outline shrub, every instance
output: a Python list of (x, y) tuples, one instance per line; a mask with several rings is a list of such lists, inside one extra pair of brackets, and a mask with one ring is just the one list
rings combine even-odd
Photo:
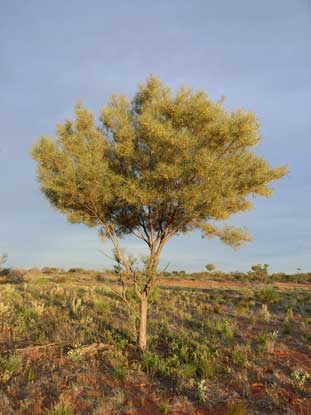
[(248, 355), (250, 351), (250, 346), (248, 345), (236, 344), (238, 345), (235, 345), (233, 350), (232, 353), (232, 360), (234, 364), (238, 366), (245, 367), (248, 365)]
[(53, 274), (61, 271), (57, 268), (53, 267), (45, 267), (41, 269), (42, 273), (47, 274)]
[(198, 398), (201, 403), (205, 403), (207, 399), (207, 387), (206, 382), (203, 378), (198, 384), (197, 390)]
[(23, 361), (21, 356), (17, 354), (13, 354), (8, 358), (1, 358), (0, 361), (0, 370), (1, 368), (0, 375), (1, 381), (6, 382), (7, 382), (15, 375), (21, 370)]
[(288, 322), (294, 320), (294, 315), (292, 307), (289, 307), (286, 314), (286, 322)]
[(255, 299), (260, 302), (263, 303), (274, 303), (278, 302), (280, 297), (278, 292), (275, 290), (271, 288), (264, 288), (259, 291), (255, 293)]
[(264, 333), (262, 334), (257, 335), (256, 342), (256, 348), (257, 352), (261, 353), (262, 352), (266, 350), (267, 345), (269, 338), (268, 334)]
[(169, 402), (165, 400), (166, 401), (162, 401), (159, 405), (159, 409), (161, 413), (166, 414), (169, 412)]
[(299, 390), (303, 389), (305, 382), (310, 378), (310, 374), (303, 368), (297, 367), (291, 374), (291, 376), (294, 387)]
[(290, 334), (292, 330), (291, 329), (291, 325), (290, 321), (285, 321), (283, 328), (283, 334), (288, 335)]
[(105, 280), (105, 275), (100, 273), (97, 273), (95, 277), (96, 281), (100, 282), (104, 282)]
[(68, 271), (68, 273), (85, 273), (86, 271), (82, 268), (76, 267), (78, 268), (70, 268)]
[(24, 277), (25, 271), (20, 270), (16, 269), (3, 269), (0, 273), (0, 281), (3, 283), (16, 284), (23, 283), (24, 281)]
[(247, 414), (244, 406), (243, 403), (239, 402), (235, 402), (228, 405), (228, 415), (245, 415)]
[(53, 409), (48, 412), (48, 415), (74, 415), (73, 409), (71, 404), (64, 401), (66, 400), (62, 399), (53, 407)]
[(270, 313), (266, 304), (262, 304), (261, 311), (260, 309), (260, 314), (265, 322), (269, 322), (271, 317)]
[(260, 265), (262, 264), (256, 264), (251, 267), (251, 271), (248, 272), (248, 275), (252, 278), (258, 280), (262, 282), (267, 282), (269, 276), (268, 269), (268, 264)]

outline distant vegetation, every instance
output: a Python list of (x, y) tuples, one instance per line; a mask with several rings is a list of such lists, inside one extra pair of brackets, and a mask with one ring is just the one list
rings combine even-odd
[[(184, 270), (176, 270), (159, 272), (159, 278), (192, 281), (218, 281), (220, 282), (239, 281), (247, 283), (251, 285), (254, 283), (261, 283), (271, 285), (278, 282), (291, 283), (311, 283), (311, 272), (298, 272), (289, 274), (282, 272), (269, 273), (267, 264), (263, 265), (258, 264), (251, 267), (251, 271), (245, 272), (237, 271), (227, 272), (216, 270), (216, 267), (212, 264), (208, 264), (211, 270), (199, 272), (187, 272)], [(53, 267), (43, 267), (41, 270), (37, 268), (27, 269), (5, 268), (0, 268), (0, 282), (14, 282), (14, 275), (18, 275), (17, 282), (22, 282), (30, 276), (35, 279), (40, 275), (61, 275), (65, 280), (67, 275), (74, 274), (78, 276), (89, 275), (96, 275), (97, 281), (105, 281), (106, 277), (113, 276), (119, 277), (115, 269), (106, 269), (102, 271), (90, 270), (79, 267), (71, 268), (66, 271), (64, 269)], [(213, 265), (213, 270), (211, 266)]]
[(214, 264), (209, 263), (209, 264), (206, 265), (206, 270), (210, 272), (215, 270), (216, 268)]
[(163, 272), (161, 275), (168, 278), (178, 278), (194, 280), (204, 280), (227, 281), (240, 281), (252, 283), (253, 282), (260, 282), (270, 284), (274, 282), (287, 282), (306, 283), (311, 282), (311, 272), (300, 272), (289, 274), (282, 272), (277, 272), (269, 274), (263, 276), (262, 272), (256, 273), (258, 272), (252, 270), (248, 272), (235, 271), (229, 272), (218, 271), (218, 270), (212, 272), (199, 272), (187, 273), (182, 270), (181, 271), (167, 272)]

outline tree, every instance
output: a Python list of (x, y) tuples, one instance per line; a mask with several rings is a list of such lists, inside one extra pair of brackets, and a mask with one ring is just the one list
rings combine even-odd
[(0, 268), (6, 263), (8, 256), (7, 254), (2, 254), (0, 257)]
[(249, 273), (250, 276), (253, 276), (263, 282), (267, 281), (267, 279), (269, 276), (268, 267), (270, 266), (267, 264), (257, 264), (252, 266), (251, 265), (251, 270)]
[[(100, 236), (110, 239), (113, 244), (122, 286), (121, 298), (127, 302), (127, 287), (130, 282), (134, 287), (140, 302), (140, 324), (138, 342), (141, 351), (147, 347), (147, 317), (148, 303), (157, 279), (160, 255), (166, 243), (175, 236), (198, 229), (207, 237), (218, 237), (226, 244), (236, 247), (252, 240), (246, 230), (226, 225), (220, 229), (215, 223), (229, 218), (234, 214), (249, 210), (253, 206), (250, 197), (271, 195), (270, 182), (286, 175), (286, 166), (272, 168), (264, 158), (255, 154), (250, 150), (260, 141), (258, 120), (254, 114), (240, 110), (229, 112), (224, 109), (222, 102), (212, 102), (203, 91), (194, 92), (182, 87), (175, 95), (155, 77), (151, 76), (140, 88), (131, 101), (125, 96), (113, 95), (108, 105), (101, 110), (100, 123), (96, 123), (93, 113), (79, 104), (75, 110), (75, 119), (66, 121), (58, 125), (56, 139), (44, 136), (34, 146), (32, 154), (37, 163), (38, 177), (42, 190), (53, 206), (66, 215), (70, 222), (100, 227)], [(120, 239), (126, 235), (134, 236), (145, 242), (150, 250), (142, 272), (137, 271), (120, 246)]]
[(205, 267), (208, 272), (211, 272), (215, 270), (216, 268), (214, 264), (210, 263), (205, 266)]

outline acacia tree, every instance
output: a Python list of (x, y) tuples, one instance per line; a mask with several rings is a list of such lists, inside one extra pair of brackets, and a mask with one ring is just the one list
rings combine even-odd
[[(56, 139), (42, 137), (33, 148), (33, 157), (37, 162), (38, 176), (42, 191), (56, 208), (66, 215), (70, 222), (100, 227), (100, 234), (112, 241), (123, 287), (122, 298), (127, 303), (127, 288), (129, 281), (134, 286), (140, 301), (140, 324), (138, 342), (141, 351), (147, 347), (147, 316), (148, 302), (156, 282), (160, 255), (165, 244), (174, 236), (198, 229), (207, 237), (218, 237), (226, 244), (236, 247), (252, 239), (245, 229), (238, 229), (228, 225), (219, 228), (215, 223), (230, 218), (233, 214), (248, 211), (252, 207), (251, 196), (271, 196), (270, 182), (286, 175), (286, 166), (272, 168), (264, 158), (255, 154), (250, 150), (260, 141), (258, 120), (254, 114), (240, 110), (228, 113), (221, 102), (212, 102), (204, 91), (194, 92), (183, 87), (174, 94), (153, 75), (139, 89), (132, 101), (125, 96), (113, 95), (108, 105), (102, 109), (99, 124), (95, 119), (94, 115), (80, 104), (76, 107), (74, 120), (68, 120), (58, 125)], [(137, 272), (120, 246), (120, 238), (126, 235), (133, 235), (148, 245), (149, 253), (143, 272)]]
[(267, 280), (269, 276), (268, 267), (270, 266), (267, 264), (258, 264), (251, 266), (251, 270), (248, 274), (252, 277), (258, 278), (263, 282)]

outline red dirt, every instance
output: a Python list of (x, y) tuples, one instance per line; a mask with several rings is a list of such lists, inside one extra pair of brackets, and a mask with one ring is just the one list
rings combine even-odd
[[(197, 288), (231, 288), (246, 287), (247, 283), (239, 281), (219, 281), (211, 280), (203, 281), (199, 280), (179, 279), (159, 279), (158, 285), (168, 287), (174, 287)], [(282, 289), (291, 289), (300, 288), (307, 289), (311, 290), (311, 284), (303, 283), (297, 283), (277, 282), (272, 285)]]
[[(151, 394), (151, 390), (150, 385), (146, 385), (144, 384), (140, 385), (128, 384), (124, 384), (124, 388), (126, 389), (130, 396), (132, 402), (134, 406), (135, 410), (139, 410), (144, 415), (159, 415), (163, 414), (159, 408), (159, 398), (153, 398)], [(196, 410), (191, 412), (191, 415), (227, 415), (227, 411), (222, 409), (220, 410), (216, 409), (210, 410)], [(171, 415), (181, 415), (190, 414), (189, 412), (182, 409), (173, 412), (171, 411), (167, 412)], [(122, 415), (130, 415), (132, 412), (122, 412)], [(141, 398), (141, 392), (144, 391), (144, 398), (142, 402)]]
[(307, 289), (311, 290), (311, 284), (309, 283), (296, 283), (292, 282), (292, 283), (283, 282), (279, 282), (274, 284), (281, 289), (291, 289), (300, 288)]
[(185, 279), (181, 280), (177, 279), (173, 280), (173, 279), (168, 280), (166, 279), (159, 279), (158, 285), (163, 286), (181, 287), (190, 288), (224, 288), (237, 287), (241, 287), (246, 284), (244, 284), (238, 281), (216, 281), (210, 280), (206, 281), (192, 280)]
[(271, 354), (278, 356), (278, 360), (285, 359), (289, 361), (290, 362), (290, 366), (292, 367), (296, 366), (303, 367), (309, 371), (311, 371), (311, 357), (305, 353), (303, 353), (297, 350), (289, 350), (285, 351), (276, 351)]
[[(250, 281), (242, 282), (243, 281), (225, 280), (205, 280), (179, 279), (172, 279), (160, 278), (157, 283), (159, 286), (170, 287), (197, 288), (236, 288), (250, 286), (254, 286), (254, 282)], [(282, 282), (275, 282), (271, 285), (280, 289), (306, 289), (311, 290), (311, 283)], [(114, 281), (118, 280), (116, 276), (111, 274), (105, 274), (105, 278)]]

